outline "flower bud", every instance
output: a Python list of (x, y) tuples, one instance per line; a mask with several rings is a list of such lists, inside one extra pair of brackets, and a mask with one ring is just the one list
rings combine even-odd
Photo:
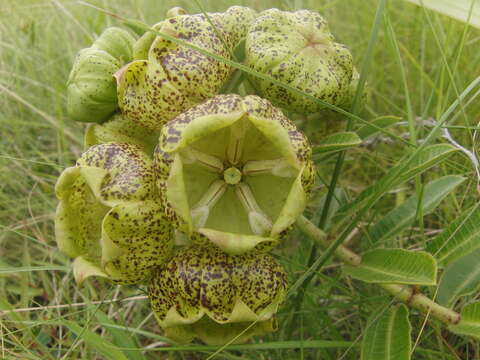
[(132, 60), (132, 50), (135, 40), (129, 32), (119, 28), (111, 27), (104, 31), (91, 47), (81, 50), (77, 55), (67, 82), (67, 114), (76, 121), (101, 123), (107, 119), (114, 113), (118, 106), (115, 80), (113, 76), (123, 65)]
[(74, 275), (80, 285), (86, 277), (94, 275), (106, 277), (117, 283), (136, 283), (144, 281), (150, 276), (152, 268), (162, 264), (171, 253), (172, 247), (173, 230), (159, 199), (154, 180), (154, 175), (150, 158), (135, 145), (129, 144), (106, 143), (92, 147), (82, 155), (75, 166), (66, 169), (59, 178), (56, 185), (56, 194), (60, 201), (55, 218), (55, 228), (57, 244), (61, 251), (76, 259), (74, 263)]
[(275, 108), (267, 101), (256, 96), (218, 95), (178, 116), (166, 124), (162, 130), (159, 143), (154, 154), (158, 185), (166, 195), (167, 206), (173, 209), (177, 217), (179, 229), (193, 237), (197, 243), (212, 242), (228, 253), (239, 254), (249, 251), (263, 243), (262, 247), (271, 247), (283, 236), (304, 210), (314, 177), (310, 146), (307, 139), (281, 111)]
[[(165, 122), (189, 108), (217, 94), (232, 72), (232, 68), (226, 64), (185, 46), (179, 45), (153, 32), (147, 32), (135, 46), (135, 60), (117, 73), (119, 105), (125, 115), (144, 126), (154, 130), (159, 130)], [(232, 51), (244, 35), (248, 24), (252, 21), (254, 14), (253, 10), (242, 7), (234, 7), (221, 14), (210, 14), (208, 19), (204, 14), (190, 15), (179, 15), (169, 18), (154, 26), (153, 29), (230, 60)], [(234, 26), (234, 20), (237, 21), (238, 26)]]
[[(251, 26), (246, 38), (246, 64), (256, 70), (332, 105), (340, 105), (347, 95), (352, 79), (353, 66), (351, 52), (343, 45), (335, 42), (326, 22), (318, 13), (306, 10), (301, 10), (294, 12), (285, 12), (274, 8), (260, 13)], [(319, 111), (324, 107), (306, 97), (262, 79), (252, 76), (251, 80), (261, 95), (280, 107), (299, 113), (310, 113)]]
[(261, 335), (276, 330), (275, 317), (279, 304), (283, 302), (287, 288), (287, 276), (282, 267), (268, 254), (250, 254), (239, 256), (231, 256), (212, 246), (204, 247), (192, 246), (179, 250), (167, 264), (159, 268), (153, 276), (149, 288), (149, 295), (152, 307), (159, 324), (165, 331), (167, 336), (182, 343), (189, 342), (197, 337), (208, 344), (222, 345), (230, 342), (239, 343), (247, 341), (252, 335)]

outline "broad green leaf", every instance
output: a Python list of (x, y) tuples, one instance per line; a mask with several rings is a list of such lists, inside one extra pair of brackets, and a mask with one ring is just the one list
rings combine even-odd
[(399, 249), (375, 249), (363, 254), (361, 263), (356, 266), (346, 265), (344, 269), (347, 274), (356, 279), (371, 283), (385, 283), (426, 285), (436, 285), (436, 280), (437, 268), (435, 260), (431, 255), (425, 252), (416, 252)]
[(394, 116), (383, 116), (372, 120), (369, 124), (364, 125), (356, 131), (357, 135), (363, 140), (380, 132), (380, 129), (385, 129), (397, 123), (402, 118)]
[[(402, 204), (392, 210), (379, 221), (369, 229), (368, 238), (374, 243), (376, 243), (396, 235), (401, 231), (414, 223), (417, 214), (418, 202), (418, 197), (414, 195)], [(426, 185), (423, 194), (422, 203), (422, 214), (426, 215), (433, 211), (444, 198), (459, 185), (467, 179), (460, 176), (450, 175), (432, 181)]]
[(464, 307), (461, 312), (461, 318), (460, 322), (456, 325), (449, 326), (449, 330), (457, 334), (462, 335), (466, 335), (471, 336), (477, 339), (480, 339), (480, 302), (475, 302)]
[(435, 11), (461, 21), (464, 22), (470, 21), (468, 22), (475, 27), (480, 28), (480, 3), (476, 0), (406, 0), (409, 2)]
[(446, 266), (453, 261), (479, 248), (480, 248), (480, 203), (461, 214), (456, 220), (455, 220), (441, 233), (434, 238), (427, 247), (427, 251), (434, 255), (438, 262)]
[(361, 360), (409, 360), (411, 349), (411, 326), (408, 317), (408, 310), (406, 306), (402, 304), (394, 307), (384, 312), (379, 315), (377, 312), (373, 313), (369, 320), (367, 328), (362, 342), (361, 355)]
[[(146, 358), (142, 352), (143, 348), (139, 348), (135, 340), (135, 334), (134, 334), (126, 328), (120, 328), (112, 326), (116, 325), (114, 321), (110, 320), (106, 314), (97, 308), (96, 308), (94, 312), (95, 316), (99, 322), (102, 326), (109, 325), (111, 326), (106, 326), (113, 339), (113, 344), (118, 346), (121, 351), (125, 354), (128, 359), (133, 360), (145, 360)], [(129, 348), (127, 350), (122, 348)]]
[(359, 137), (355, 132), (343, 132), (339, 133), (336, 133), (326, 137), (320, 141), (317, 145), (313, 147), (313, 154), (315, 155), (328, 153), (343, 150), (359, 145), (362, 141)]
[(454, 261), (446, 268), (441, 278), (437, 295), (437, 299), (440, 304), (451, 306), (458, 298), (475, 292), (480, 289), (480, 249), (478, 249), (473, 252)]
[(79, 326), (79, 325), (72, 321), (63, 320), (62, 322), (69, 330), (73, 332), (79, 337), (84, 340), (84, 342), (99, 353), (103, 355), (105, 359), (114, 360), (128, 360), (128, 358), (120, 351), (118, 347), (114, 345), (107, 341), (97, 334), (91, 331), (84, 327)]
[[(353, 214), (359, 211), (372, 199), (380, 197), (390, 189), (401, 184), (422, 173), (445, 160), (459, 149), (447, 144), (434, 144), (421, 149), (409, 162), (409, 164), (405, 169), (402, 160), (396, 166), (392, 168), (378, 181), (364, 190), (350, 203), (340, 208), (334, 218), (336, 222), (342, 220), (342, 223), (350, 220)], [(341, 223), (335, 225), (340, 227)]]

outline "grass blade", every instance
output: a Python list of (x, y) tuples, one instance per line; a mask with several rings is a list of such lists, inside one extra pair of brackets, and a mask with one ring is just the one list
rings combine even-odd
[(118, 347), (112, 344), (104, 339), (100, 336), (92, 332), (86, 328), (79, 326), (76, 322), (64, 320), (63, 323), (69, 330), (73, 332), (82, 339), (90, 346), (104, 356), (107, 360), (129, 360)]

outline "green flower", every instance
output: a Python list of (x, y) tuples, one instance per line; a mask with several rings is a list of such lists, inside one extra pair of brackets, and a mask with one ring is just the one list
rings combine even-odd
[[(260, 13), (250, 28), (246, 38), (246, 64), (255, 70), (268, 75), (280, 81), (333, 105), (340, 105), (347, 95), (352, 80), (353, 66), (351, 53), (344, 45), (334, 42), (334, 37), (330, 32), (326, 21), (317, 13), (306, 10), (301, 10), (294, 12), (284, 12), (277, 9), (271, 9)], [(270, 82), (256, 77), (252, 77), (253, 84), (263, 96), (277, 105), (289, 110), (301, 113), (316, 112), (324, 108), (311, 100)]]
[(159, 198), (155, 185), (152, 161), (137, 146), (130, 144), (107, 143), (92, 147), (82, 155), (75, 166), (66, 169), (59, 178), (56, 185), (56, 193), (59, 200), (55, 220), (55, 228), (57, 244), (61, 251), (74, 259), (74, 276), (80, 285), (86, 277), (94, 275), (106, 277), (117, 283), (137, 283), (145, 280), (150, 276), (152, 268), (161, 264), (171, 255), (173, 231)]
[(152, 154), (155, 147), (158, 142), (159, 132), (157, 131), (153, 131), (140, 125), (136, 122), (129, 119), (124, 116), (118, 114), (113, 116), (107, 121), (101, 124), (90, 124), (85, 132), (84, 145), (86, 149), (94, 145), (110, 142), (125, 143), (137, 145), (145, 152), (150, 155)]
[[(149, 31), (136, 43), (134, 53), (136, 59), (118, 73), (118, 96), (120, 107), (126, 116), (153, 130), (159, 130), (165, 122), (198, 103), (217, 94), (232, 72), (232, 68), (226, 64), (187, 47), (178, 45)], [(230, 59), (232, 50), (244, 36), (248, 25), (253, 19), (255, 13), (251, 9), (236, 6), (221, 14), (209, 14), (213, 27), (203, 14), (174, 16), (154, 26), (154, 29), (223, 57)]]
[(165, 331), (167, 336), (179, 342), (189, 342), (196, 337), (209, 344), (224, 344), (228, 342), (239, 343), (247, 341), (252, 335), (261, 335), (275, 330), (276, 325), (274, 316), (285, 297), (287, 286), (287, 276), (282, 267), (268, 254), (250, 254), (239, 256), (231, 256), (214, 247), (202, 247), (192, 246), (178, 251), (172, 259), (155, 273), (150, 284), (149, 293), (152, 307), (159, 324)]
[(256, 96), (218, 95), (180, 115), (166, 124), (162, 129), (159, 145), (155, 151), (154, 158), (160, 189), (166, 193), (167, 206), (174, 209), (181, 230), (192, 236), (198, 242), (211, 241), (228, 253), (241, 254), (263, 243), (262, 247), (274, 245), (303, 212), (314, 177), (310, 146), (305, 136), (278, 110), (267, 101)]
[(103, 122), (113, 114), (118, 107), (114, 74), (126, 63), (132, 60), (132, 50), (135, 39), (126, 31), (119, 28), (111, 27), (104, 31), (91, 47), (81, 50), (77, 55), (67, 82), (67, 114), (76, 121), (87, 122)]

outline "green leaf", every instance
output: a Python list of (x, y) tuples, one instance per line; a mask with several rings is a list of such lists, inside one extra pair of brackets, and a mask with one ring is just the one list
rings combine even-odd
[(363, 140), (380, 132), (380, 129), (385, 129), (397, 123), (402, 117), (390, 116), (383, 116), (372, 120), (369, 124), (364, 125), (356, 131), (357, 135)]
[(427, 251), (434, 255), (438, 262), (446, 266), (453, 261), (479, 248), (480, 248), (480, 202), (478, 204), (464, 212), (456, 219), (441, 233), (432, 240), (427, 247)]
[(356, 279), (371, 283), (386, 283), (405, 284), (428, 285), (436, 285), (436, 280), (437, 266), (434, 258), (429, 254), (425, 252), (416, 252), (399, 249), (375, 249), (363, 254), (361, 263), (358, 266), (346, 265), (344, 269), (347, 274)]
[(466, 335), (471, 336), (477, 339), (480, 339), (480, 302), (475, 302), (464, 307), (461, 312), (461, 318), (460, 322), (456, 325), (449, 326), (449, 330), (457, 334), (462, 335)]
[[(466, 23), (468, 21), (473, 26), (480, 29), (480, 4), (475, 0), (406, 0), (409, 2), (435, 11)], [(475, 6), (471, 7), (473, 3)]]
[(460, 297), (474, 293), (480, 289), (480, 264), (479, 260), (480, 256), (480, 249), (477, 250), (452, 262), (445, 270), (440, 281), (437, 297), (438, 303), (450, 306)]
[[(415, 220), (419, 201), (416, 195), (410, 198), (399, 206), (393, 209), (378, 222), (370, 228), (367, 236), (374, 244), (398, 234), (404, 229), (413, 224)], [(459, 176), (451, 175), (432, 181), (425, 186), (422, 202), (423, 207), (422, 214), (426, 215), (434, 210), (440, 202), (444, 198), (467, 178)]]
[[(341, 226), (346, 221), (350, 221), (353, 214), (358, 212), (374, 198), (379, 198), (385, 194), (390, 189), (395, 187), (424, 172), (434, 166), (442, 162), (458, 150), (450, 144), (437, 144), (428, 146), (419, 151), (409, 162), (408, 166), (405, 169), (403, 162), (406, 159), (401, 160), (398, 165), (392, 168), (380, 179), (360, 193), (353, 201), (339, 209), (333, 220), (337, 222), (336, 226)], [(341, 219), (342, 223), (338, 223)]]
[(120, 328), (112, 326), (116, 325), (114, 321), (110, 320), (106, 314), (97, 308), (95, 308), (94, 314), (97, 319), (102, 326), (107, 328), (109, 332), (113, 338), (113, 344), (119, 346), (119, 349), (123, 348), (127, 348), (130, 350), (122, 349), (123, 353), (131, 360), (144, 360), (147, 358), (142, 354), (143, 349), (139, 348), (135, 340), (136, 338), (135, 334), (134, 334), (126, 328)]
[(69, 330), (73, 332), (79, 337), (84, 340), (86, 344), (90, 346), (101, 354), (107, 359), (112, 360), (128, 360), (119, 348), (104, 339), (100, 336), (92, 332), (85, 327), (82, 327), (74, 322), (65, 320), (61, 322), (69, 329)]
[(317, 145), (313, 147), (313, 155), (329, 153), (347, 149), (358, 145), (362, 143), (362, 141), (358, 135), (354, 132), (342, 132), (333, 134), (322, 139)]
[(381, 314), (375, 313), (370, 317), (366, 331), (362, 342), (361, 355), (361, 360), (409, 360), (411, 349), (411, 326), (408, 317), (408, 310), (406, 306), (402, 304), (386, 311)]

